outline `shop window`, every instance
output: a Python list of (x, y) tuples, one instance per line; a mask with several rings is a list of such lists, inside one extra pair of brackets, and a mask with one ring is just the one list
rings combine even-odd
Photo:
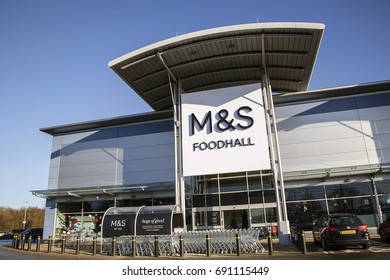
[(328, 200), (329, 212), (332, 213), (350, 213), (354, 214), (359, 215), (373, 214), (373, 206), (371, 197), (360, 197), (358, 198), (348, 198), (334, 199), (330, 199)]
[(193, 198), (193, 207), (203, 207), (207, 206), (205, 204), (205, 195), (194, 195)]
[(247, 192), (234, 192), (236, 193), (221, 194), (221, 204), (222, 206), (229, 205), (233, 205), (248, 204), (248, 196)]
[(378, 195), (379, 194), (390, 194), (390, 180), (386, 180), (384, 181), (375, 181), (375, 183)]
[(246, 191), (247, 189), (246, 177), (233, 177), (231, 178), (224, 178), (226, 179), (221, 178), (220, 181), (220, 192), (227, 192), (242, 191)]
[(59, 212), (64, 213), (72, 213), (81, 212), (82, 206), (82, 202), (68, 202), (66, 203), (57, 203), (57, 208)]
[(287, 188), (285, 189), (286, 201), (293, 201), (306, 200), (321, 199), (325, 199), (325, 195), (324, 188), (323, 186), (312, 186), (308, 187), (292, 188)]
[(261, 178), (259, 174), (255, 174), (257, 175), (248, 175), (248, 186), (249, 190), (260, 190), (262, 189)]
[(326, 193), (328, 198), (350, 197), (356, 196), (371, 195), (372, 195), (372, 188), (371, 183), (367, 182), (368, 183), (356, 183), (342, 184), (336, 185), (326, 186)]
[(253, 204), (263, 203), (263, 192), (261, 191), (251, 191), (249, 194), (250, 199), (250, 203)]
[(196, 212), (194, 213), (195, 225), (197, 227), (201, 227), (206, 226), (206, 212)]
[(219, 196), (218, 194), (215, 194), (211, 195), (206, 195), (207, 206), (219, 206)]
[(195, 178), (193, 182), (193, 193), (196, 194), (205, 194), (206, 190), (205, 180), (201, 177), (195, 177)]
[(268, 176), (262, 176), (262, 188), (265, 189), (273, 189), (272, 180), (271, 182), (271, 178), (268, 174)]
[(207, 225), (210, 226), (219, 226), (221, 224), (220, 221), (220, 212), (218, 211), (210, 211), (208, 212), (207, 213)]
[(218, 193), (218, 180), (215, 178), (211, 178), (213, 179), (206, 179), (205, 181), (206, 191), (208, 194), (213, 193)]
[(225, 229), (235, 229), (248, 228), (248, 210), (232, 210), (230, 211), (224, 211), (224, 225)]
[(141, 206), (145, 204), (144, 201), (145, 200), (128, 199), (124, 199), (126, 200), (117, 200), (116, 205), (116, 207), (126, 207)]
[(313, 222), (323, 215), (327, 215), (326, 201), (324, 200), (322, 201), (311, 201), (293, 202), (287, 203), (287, 208), (289, 220), (291, 225), (304, 230), (312, 230)]
[(84, 212), (104, 212), (109, 208), (114, 206), (114, 201), (112, 200), (95, 200), (93, 201), (85, 201), (83, 204)]
[(261, 223), (265, 223), (265, 218), (264, 209), (262, 208), (254, 208), (256, 209), (251, 209), (252, 223), (253, 224)]
[(273, 190), (265, 190), (263, 191), (264, 197), (264, 201), (265, 203), (269, 203), (276, 202), (275, 191)]
[(379, 202), (381, 209), (383, 217), (383, 219), (387, 219), (390, 215), (390, 180), (385, 180), (387, 181), (377, 181), (375, 182), (378, 195)]
[(276, 208), (268, 208), (264, 209), (266, 210), (266, 223), (272, 223), (277, 221)]

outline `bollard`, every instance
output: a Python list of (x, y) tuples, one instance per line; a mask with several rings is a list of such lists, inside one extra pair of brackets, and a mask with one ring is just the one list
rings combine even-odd
[(92, 251), (92, 255), (96, 255), (97, 253), (97, 240), (96, 236), (93, 236), (93, 242)]
[(14, 235), (14, 248), (17, 249), (18, 249), (19, 243), (18, 236), (16, 235)]
[(155, 248), (154, 252), (154, 256), (156, 257), (159, 257), (159, 240), (158, 236), (155, 236), (154, 239), (154, 250)]
[(236, 246), (237, 256), (241, 256), (241, 244), (240, 235), (238, 232), (236, 235)]
[(292, 227), (291, 230), (291, 234), (292, 242), (295, 246), (296, 240), (295, 231), (295, 227)]
[(65, 252), (66, 238), (67, 237), (63, 235), (62, 238), (61, 250), (61, 254), (64, 254)]
[(302, 254), (306, 254), (307, 252), (305, 237), (304, 231), (302, 231), (301, 235), (302, 243), (301, 248), (302, 246)]
[(38, 234), (36, 246), (36, 252), (40, 252), (40, 246), (41, 238)]
[(49, 236), (48, 243), (48, 251), (46, 252), (51, 253), (52, 245), (52, 236)]
[(268, 234), (268, 243), (269, 251), (269, 255), (273, 255), (273, 248), (272, 235), (270, 231)]
[(116, 237), (114, 236), (112, 240), (112, 256), (116, 256)]
[(31, 251), (32, 238), (31, 234), (28, 238), (28, 240), (27, 251)]
[(75, 251), (76, 255), (78, 255), (80, 254), (80, 236), (77, 236), (76, 241), (76, 253)]
[(184, 257), (184, 237), (182, 234), (179, 239), (180, 249), (180, 257)]
[(21, 246), (20, 250), (24, 250), (25, 238), (24, 234), (22, 234), (21, 237)]
[(206, 238), (206, 251), (207, 257), (210, 257), (211, 253), (211, 238), (207, 233)]
[(136, 249), (137, 251), (136, 246), (136, 237), (134, 236), (132, 236), (132, 257), (135, 257), (136, 255)]
[(296, 247), (297, 245), (298, 250), (301, 250), (302, 246), (301, 248), (301, 232), (299, 229), (297, 232), (297, 242)]

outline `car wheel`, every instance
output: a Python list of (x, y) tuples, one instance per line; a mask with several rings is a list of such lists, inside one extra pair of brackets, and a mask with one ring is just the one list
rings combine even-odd
[(363, 249), (369, 249), (370, 247), (370, 242), (366, 242), (368, 243), (362, 244)]
[(328, 251), (330, 248), (330, 247), (327, 241), (323, 235), (321, 238), (321, 241), (322, 247), (324, 251)]

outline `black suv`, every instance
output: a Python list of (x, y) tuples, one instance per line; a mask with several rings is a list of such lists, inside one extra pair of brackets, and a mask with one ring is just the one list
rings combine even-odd
[(30, 228), (29, 228), (20, 233), (20, 235), (24, 235), (27, 240), (30, 236), (32, 237), (32, 241), (35, 241), (38, 237), (39, 235), (42, 239), (43, 232), (43, 228), (39, 228), (34, 227)]
[(320, 218), (315, 222), (313, 229), (313, 234), (314, 242), (317, 244), (321, 243), (324, 250), (329, 250), (333, 246), (340, 246), (361, 245), (365, 249), (370, 248), (370, 238), (367, 225), (361, 222), (361, 221), (356, 215), (352, 214), (334, 214), (330, 215), (327, 215)]

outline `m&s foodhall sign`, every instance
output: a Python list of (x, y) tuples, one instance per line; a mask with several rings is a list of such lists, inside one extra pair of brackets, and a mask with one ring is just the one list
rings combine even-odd
[(183, 176), (190, 176), (223, 173), (270, 169), (270, 161), (268, 149), (268, 142), (263, 104), (260, 84), (249, 85), (191, 93), (182, 95), (182, 128)]

